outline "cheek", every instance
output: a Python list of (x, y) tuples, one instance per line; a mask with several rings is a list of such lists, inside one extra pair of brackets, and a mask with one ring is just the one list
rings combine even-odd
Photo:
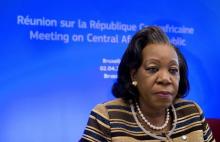
[(173, 80), (175, 89), (178, 91), (180, 79), (179, 75), (178, 77), (174, 78)]
[(142, 76), (142, 79), (141, 77), (138, 84), (139, 84), (138, 90), (139, 88), (139, 91), (144, 92), (149, 92), (153, 86), (155, 81), (155, 78), (151, 76), (152, 77), (146, 76)]

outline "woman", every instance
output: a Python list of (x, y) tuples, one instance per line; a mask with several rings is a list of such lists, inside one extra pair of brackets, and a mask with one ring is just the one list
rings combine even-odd
[(186, 62), (180, 51), (170, 43), (166, 34), (158, 27), (154, 26), (150, 26), (141, 30), (134, 35), (129, 44), (122, 58), (118, 72), (118, 78), (116, 82), (113, 86), (112, 92), (117, 99), (96, 106), (91, 112), (87, 126), (80, 141), (105, 141), (122, 142), (151, 141), (156, 142), (167, 141), (178, 142), (182, 141), (193, 142), (211, 142), (215, 141), (208, 125), (205, 121), (202, 110), (195, 102), (182, 99), (189, 92), (188, 70)]

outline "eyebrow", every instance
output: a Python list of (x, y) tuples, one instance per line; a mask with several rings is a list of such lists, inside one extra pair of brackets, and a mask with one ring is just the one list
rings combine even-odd
[(169, 65), (174, 65), (172, 64), (179, 66), (179, 61), (177, 60), (178, 61), (174, 60), (171, 60), (169, 63)]
[[(153, 58), (149, 58), (151, 59), (147, 59), (142, 62), (146, 65), (150, 63), (149, 62), (151, 63), (160, 64), (160, 60)], [(178, 60), (175, 60), (173, 59), (167, 64), (171, 65), (175, 65), (179, 66), (179, 64)]]
[(148, 64), (149, 62), (152, 63), (152, 62), (155, 63), (160, 63), (160, 61), (156, 59), (152, 58), (148, 59), (147, 59), (143, 61), (144, 64)]

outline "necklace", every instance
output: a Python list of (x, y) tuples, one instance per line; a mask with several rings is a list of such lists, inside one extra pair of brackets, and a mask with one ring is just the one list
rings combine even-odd
[(141, 111), (139, 106), (137, 102), (135, 102), (136, 107), (138, 112), (141, 117), (141, 118), (145, 123), (146, 121), (146, 123), (151, 129), (156, 130), (161, 130), (165, 128), (165, 126), (166, 128), (169, 122), (170, 117), (169, 110), (167, 107), (166, 114), (166, 118), (164, 124), (161, 126), (156, 126), (150, 123), (146, 118)]
[[(130, 107), (132, 112), (133, 117), (135, 120), (138, 126), (142, 129), (144, 133), (154, 138), (164, 141), (168, 140), (167, 139), (166, 137), (154, 134), (151, 132), (145, 129), (139, 121), (136, 115), (135, 108), (134, 110), (134, 105), (132, 104), (134, 104), (132, 100), (129, 100)], [(177, 116), (176, 111), (174, 105), (171, 105), (172, 110), (174, 119), (173, 120), (172, 124), (172, 128), (169, 132), (168, 130), (167, 136), (169, 136), (169, 137), (173, 134), (175, 129), (176, 129), (177, 121)]]

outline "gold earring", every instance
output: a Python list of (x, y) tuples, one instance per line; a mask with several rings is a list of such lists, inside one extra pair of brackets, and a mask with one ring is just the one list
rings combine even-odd
[(132, 85), (135, 86), (137, 86), (138, 82), (136, 81), (132, 81)]

